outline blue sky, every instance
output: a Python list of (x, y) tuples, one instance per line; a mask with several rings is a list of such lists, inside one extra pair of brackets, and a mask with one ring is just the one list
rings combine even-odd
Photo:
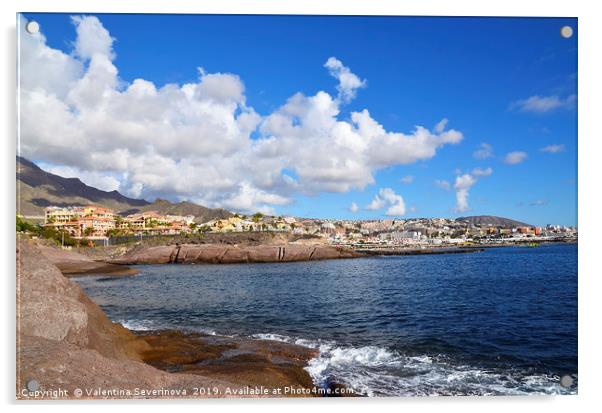
[[(275, 183), (269, 190), (254, 181), (252, 191), (260, 191), (259, 203), (268, 205), (274, 213), (301, 216), (359, 219), (386, 217), (387, 208), (397, 203), (381, 197), (384, 208), (367, 209), (383, 187), (403, 198), (405, 213), (400, 217), (449, 217), (483, 214), (505, 216), (538, 225), (553, 223), (576, 226), (577, 156), (577, 20), (568, 18), (439, 18), (417, 17), (247, 16), (146, 15), (96, 15), (113, 40), (111, 63), (118, 69), (119, 91), (141, 77), (159, 87), (199, 82), (198, 66), (208, 73), (236, 74), (244, 84), (244, 106), (263, 118), (279, 110), (297, 91), (311, 97), (321, 91), (337, 96), (337, 81), (323, 65), (333, 56), (365, 83), (353, 90), (354, 98), (340, 104), (337, 119), (349, 122), (353, 113), (364, 110), (388, 132), (412, 133), (417, 124), (432, 130), (443, 118), (448, 119), (447, 128), (461, 132), (461, 142), (439, 146), (435, 154), (414, 160), (371, 167), (373, 182), (333, 191), (318, 185), (317, 189), (281, 190)], [(80, 174), (89, 183), (106, 182), (99, 178), (111, 176), (121, 193), (134, 194), (136, 172), (127, 168), (96, 168), (31, 149), (23, 153), (53, 171)], [(46, 39), (45, 47), (73, 56), (76, 33), (70, 14), (26, 14), (25, 18), (37, 20)], [(149, 198), (156, 196), (235, 205), (200, 192), (170, 191), (168, 186), (156, 186), (150, 177), (140, 195)], [(279, 172), (303, 183), (294, 162)], [(561, 26), (571, 25), (575, 34), (569, 39), (560, 36)], [(458, 202), (458, 191), (467, 191), (466, 204)], [(457, 178), (468, 174), (472, 180), (465, 186)], [(260, 125), (249, 136), (261, 140)], [(482, 144), (488, 145), (480, 158), (474, 156)], [(90, 64), (82, 54), (79, 58), (85, 70)], [(241, 211), (257, 204), (241, 203)], [(271, 204), (270, 196), (286, 197)], [(510, 152), (525, 153), (513, 157), (505, 159)], [(489, 172), (484, 174), (475, 173), (475, 167)]]

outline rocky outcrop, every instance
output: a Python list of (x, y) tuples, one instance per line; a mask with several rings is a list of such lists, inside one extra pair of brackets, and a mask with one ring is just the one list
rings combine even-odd
[(126, 329), (111, 322), (97, 305), (92, 302), (78, 285), (65, 278), (57, 268), (49, 262), (36, 246), (22, 241), (18, 246), (17, 257), (18, 287), (17, 292), (17, 324), (19, 335), (40, 337), (51, 340), (62, 341), (96, 350), (102, 355), (118, 359), (137, 358), (137, 353), (145, 347), (144, 341), (139, 339)]
[[(75, 390), (95, 387), (128, 389), (132, 392), (138, 387), (160, 388), (172, 386), (189, 389), (189, 393), (200, 384), (211, 383), (224, 387), (230, 383), (192, 375), (170, 375), (141, 362), (141, 354), (152, 350), (152, 346), (143, 338), (137, 336), (122, 326), (111, 322), (97, 305), (91, 301), (78, 285), (64, 277), (55, 265), (49, 262), (36, 246), (24, 241), (18, 243), (17, 259), (17, 398), (29, 399), (33, 396), (25, 390), (29, 381), (34, 380), (38, 382), (41, 390), (67, 389), (67, 394), (58, 395), (59, 398), (73, 398)], [(123, 395), (84, 395), (80, 397), (111, 398), (123, 398)], [(53, 398), (53, 394), (49, 393), (42, 398)], [(132, 395), (124, 397), (147, 397)]]
[(61, 249), (54, 246), (42, 245), (38, 245), (37, 247), (44, 257), (57, 267), (63, 275), (68, 276), (94, 275), (101, 274), (108, 276), (125, 276), (136, 275), (139, 271), (128, 267), (104, 262), (104, 260), (95, 260), (85, 255), (71, 251)]
[(281, 245), (239, 246), (232, 246), (217, 244), (198, 245), (194, 244), (185, 244), (183, 245), (170, 245), (145, 248), (133, 251), (123, 257), (110, 261), (117, 264), (157, 264), (180, 263), (184, 264), (205, 263), (225, 264), (232, 263), (259, 263), (305, 261), (331, 259), (354, 258), (362, 255), (349, 249), (326, 245), (285, 244)]
[[(274, 388), (284, 386), (307, 387), (312, 385), (310, 377), (303, 368), (309, 358), (315, 356), (315, 351), (291, 344), (215, 336), (205, 337), (174, 332), (158, 332), (136, 335), (119, 324), (112, 323), (98, 306), (92, 302), (78, 285), (64, 276), (32, 242), (22, 241), (17, 244), (17, 368), (16, 393), (18, 399), (127, 398), (238, 397), (256, 397), (254, 393), (245, 393), (245, 389), (256, 386), (268, 386)], [(180, 255), (172, 250), (167, 258), (177, 260)], [(261, 397), (279, 396), (271, 392)], [(28, 387), (35, 380), (36, 385)]]

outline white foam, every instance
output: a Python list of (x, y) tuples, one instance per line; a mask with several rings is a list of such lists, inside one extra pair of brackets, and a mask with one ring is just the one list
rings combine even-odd
[[(285, 342), (319, 350), (319, 355), (310, 360), (305, 368), (317, 386), (326, 386), (331, 380), (341, 383), (352, 389), (357, 393), (369, 396), (403, 396), (468, 395), (517, 395), (540, 394), (575, 394), (578, 389), (566, 389), (559, 385), (559, 376), (530, 374), (515, 370), (496, 372), (453, 363), (443, 355), (419, 355), (407, 356), (385, 348), (374, 346), (352, 347), (341, 346), (333, 341), (319, 340), (311, 340), (272, 333), (259, 333), (251, 335), (252, 339)], [(158, 325), (154, 320), (123, 320), (119, 322), (129, 329), (147, 331), (174, 328), (173, 326)], [(215, 331), (199, 327), (188, 330), (216, 335)]]
[(129, 330), (140, 331), (146, 331), (157, 330), (159, 329), (152, 320), (118, 320), (117, 323), (119, 323)]
[(183, 329), (178, 326), (163, 324), (158, 323), (153, 320), (139, 319), (141, 320), (118, 320), (117, 322), (121, 324), (126, 328), (130, 330), (137, 331), (146, 331), (165, 330), (174, 329), (200, 333), (210, 335), (218, 335), (215, 331), (211, 329), (200, 327), (196, 327)]
[(356, 391), (369, 396), (384, 395), (406, 396), (411, 395), (488, 395), (567, 394), (576, 392), (576, 389), (571, 391), (560, 386), (558, 377), (546, 375), (533, 375), (527, 376), (519, 370), (510, 370), (502, 373), (480, 369), (475, 367), (452, 364), (442, 356), (435, 358), (429, 356), (407, 357), (385, 349), (372, 347), (350, 348), (341, 348), (337, 347), (323, 352), (309, 363), (307, 370), (317, 383), (322, 383), (332, 378), (339, 380)]
[(496, 372), (465, 365), (455, 365), (443, 355), (428, 355), (408, 356), (380, 347), (373, 346), (355, 347), (342, 347), (331, 341), (308, 340), (277, 334), (266, 333), (251, 336), (256, 339), (281, 341), (319, 349), (319, 355), (309, 361), (306, 369), (317, 386), (324, 386), (333, 380), (346, 385), (357, 393), (369, 396), (405, 396), (418, 395), (423, 396), (446, 395), (517, 395), (540, 394), (575, 394), (577, 389), (566, 389), (559, 385), (559, 377), (550, 375), (529, 375), (519, 370)]

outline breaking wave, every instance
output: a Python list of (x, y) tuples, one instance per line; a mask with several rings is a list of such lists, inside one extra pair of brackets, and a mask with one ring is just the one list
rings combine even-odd
[[(385, 348), (373, 346), (353, 347), (342, 347), (333, 342), (298, 339), (276, 334), (256, 334), (251, 337), (256, 339), (281, 341), (318, 349), (320, 355), (310, 360), (306, 369), (317, 386), (326, 386), (332, 382), (341, 383), (353, 389), (356, 393), (368, 396), (424, 396), (447, 395), (543, 395), (576, 394), (577, 390), (576, 385), (569, 389), (560, 386), (560, 377), (555, 375), (537, 374), (519, 369), (507, 369), (500, 371), (453, 363), (448, 357), (441, 355), (408, 356)], [(574, 374), (573, 379), (576, 384), (577, 378)]]

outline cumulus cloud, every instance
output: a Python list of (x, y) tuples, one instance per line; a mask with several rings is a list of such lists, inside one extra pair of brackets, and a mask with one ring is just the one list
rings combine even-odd
[(72, 16), (71, 19), (76, 28), (77, 36), (74, 46), (74, 51), (76, 55), (84, 59), (91, 59), (94, 55), (98, 54), (109, 57), (112, 59), (115, 57), (113, 49), (113, 45), (114, 39), (95, 16)]
[(447, 118), (445, 118), (443, 119), (435, 125), (434, 131), (437, 133), (440, 133), (444, 131), (448, 123), (449, 122)]
[(352, 202), (348, 209), (349, 209), (350, 212), (354, 214), (358, 212), (359, 210), (359, 209), (358, 205), (354, 202)]
[(493, 173), (493, 169), (490, 167), (485, 168), (481, 168), (477, 167), (472, 170), (472, 175), (476, 177), (482, 177), (489, 176)]
[(411, 184), (414, 180), (414, 176), (410, 175), (409, 175), (402, 177), (400, 181), (404, 184)]
[(334, 57), (330, 57), (324, 65), (324, 67), (328, 68), (331, 75), (339, 81), (339, 85), (337, 87), (339, 94), (339, 98), (344, 102), (348, 102), (354, 98), (356, 94), (356, 89), (366, 86), (366, 81), (362, 80), (347, 67), (343, 65), (341, 61)]
[(53, 174), (68, 178), (78, 178), (87, 185), (106, 191), (114, 191), (120, 189), (120, 182), (116, 177), (108, 175), (92, 172), (80, 171), (79, 169), (66, 166), (57, 166), (40, 163), (41, 168)]
[(446, 180), (435, 180), (434, 183), (438, 188), (448, 191), (451, 189), (451, 183)]
[(150, 199), (162, 197), (177, 201), (186, 199), (212, 207), (223, 207), (242, 212), (273, 211), (274, 207), (292, 202), (295, 193), (314, 194), (322, 191), (345, 192), (354, 189), (361, 190), (375, 182), (374, 174), (380, 169), (431, 159), (444, 146), (458, 143), (464, 138), (461, 132), (447, 128), (447, 122), (440, 122), (434, 131), (418, 126), (408, 133), (387, 130), (365, 109), (340, 116), (340, 105), (352, 99), (358, 89), (367, 84), (333, 56), (324, 65), (338, 81), (336, 97), (321, 89), (312, 94), (296, 93), (270, 114), (258, 114), (246, 100), (244, 81), (234, 73), (208, 73), (200, 67), (196, 81), (184, 84), (167, 84), (160, 87), (148, 80), (137, 78), (130, 82), (121, 79), (114, 60), (116, 40), (95, 16), (77, 16), (72, 19), (77, 36), (70, 54), (49, 47), (42, 33), (31, 35), (24, 31), (25, 21), (21, 21), (20, 132), (20, 155), (55, 167), (72, 168), (67, 171), (108, 188), (116, 188), (128, 195)]
[(468, 174), (464, 174), (456, 177), (456, 180), (454, 184), (454, 188), (456, 191), (456, 205), (455, 212), (466, 212), (469, 208), (468, 202), (469, 192), (470, 188), (476, 183), (476, 179), (472, 175)]
[(544, 147), (540, 149), (540, 151), (553, 154), (558, 153), (564, 151), (565, 147), (565, 145), (561, 144), (555, 144), (553, 145), (549, 145)]
[(506, 164), (513, 165), (519, 164), (526, 160), (528, 156), (526, 152), (520, 151), (512, 151), (514, 152), (510, 152), (505, 156), (504, 161)]
[(481, 160), (489, 158), (493, 156), (493, 146), (487, 143), (481, 143), (479, 147), (476, 151), (473, 152), (473, 157)]
[(382, 198), (377, 194), (371, 202), (366, 207), (367, 210), (379, 210), (385, 207), (386, 203), (384, 199)]
[(559, 108), (569, 108), (573, 107), (576, 101), (576, 95), (573, 94), (563, 98), (556, 95), (546, 96), (535, 95), (525, 99), (515, 101), (510, 104), (510, 109), (516, 109), (524, 112), (539, 113), (544, 113), (552, 111)]
[(383, 208), (388, 207), (384, 215), (391, 216), (400, 216), (405, 215), (406, 211), (405, 203), (402, 196), (395, 193), (393, 189), (389, 188), (381, 188), (370, 204), (365, 209), (372, 210), (378, 210)]
[(469, 210), (469, 193), (471, 189), (477, 182), (477, 178), (480, 178), (489, 176), (493, 173), (493, 169), (489, 167), (484, 169), (476, 167), (469, 173), (464, 173), (458, 172), (453, 187), (455, 191), (456, 199), (456, 204), (454, 210), (455, 212), (462, 213)]

